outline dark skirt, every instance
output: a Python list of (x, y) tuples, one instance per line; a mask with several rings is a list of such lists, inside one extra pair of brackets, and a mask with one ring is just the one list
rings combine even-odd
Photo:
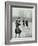
[(15, 31), (16, 34), (20, 34), (21, 32), (20, 28), (16, 28)]

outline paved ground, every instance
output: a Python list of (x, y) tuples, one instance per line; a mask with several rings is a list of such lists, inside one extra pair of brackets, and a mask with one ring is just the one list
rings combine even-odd
[[(29, 25), (27, 29), (26, 25), (24, 26), (23, 26), (21, 21), (21, 26), (19, 27), (21, 30), (22, 31), (20, 35), (21, 38), (30, 37), (32, 36), (32, 23), (30, 22), (27, 24)], [(15, 22), (13, 22), (12, 25), (13, 25), (12, 32), (12, 37), (15, 38)], [(17, 37), (18, 37), (18, 36), (17, 35)]]

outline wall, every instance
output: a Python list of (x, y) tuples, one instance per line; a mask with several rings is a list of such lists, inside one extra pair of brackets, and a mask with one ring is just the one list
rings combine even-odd
[[(5, 46), (4, 42), (5, 43), (5, 1), (7, 1), (7, 0), (0, 0), (0, 46)], [(38, 46), (38, 43), (29, 43), (29, 44), (16, 44), (16, 45), (9, 45), (9, 46)], [(10, 0), (10, 1), (19, 1), (19, 2), (31, 2), (31, 3), (36, 3), (37, 2), (38, 5), (38, 0)], [(38, 16), (37, 16), (37, 23), (38, 23)], [(7, 44), (6, 46), (8, 46)], [(37, 12), (38, 13), (38, 11)], [(38, 33), (38, 31), (37, 32)], [(38, 39), (38, 37), (37, 38)], [(8, 0), (9, 1), (9, 0)], [(38, 6), (37, 6), (38, 7)], [(37, 9), (38, 10), (38, 9)], [(37, 24), (38, 25), (38, 24)], [(38, 26), (37, 26), (38, 27)], [(38, 29), (37, 30), (38, 30)], [(38, 35), (38, 34), (37, 35)]]

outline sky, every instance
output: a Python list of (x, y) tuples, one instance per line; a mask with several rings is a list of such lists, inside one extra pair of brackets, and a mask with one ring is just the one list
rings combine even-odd
[(13, 9), (12, 7), (12, 15), (13, 17), (17, 17), (20, 16), (21, 17), (32, 18), (32, 9), (28, 8), (18, 8), (14, 7)]

